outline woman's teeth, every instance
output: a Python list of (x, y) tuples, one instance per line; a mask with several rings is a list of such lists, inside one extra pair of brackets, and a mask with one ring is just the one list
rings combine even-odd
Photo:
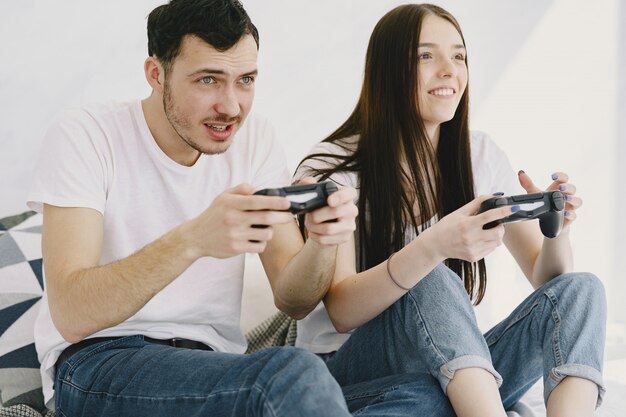
[(432, 94), (438, 96), (443, 96), (452, 95), (454, 94), (454, 90), (449, 88), (443, 88), (441, 89), (437, 89), (430, 92), (430, 94)]

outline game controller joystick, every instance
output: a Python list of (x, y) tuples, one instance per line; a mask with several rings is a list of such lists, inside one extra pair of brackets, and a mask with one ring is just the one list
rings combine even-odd
[(286, 197), (290, 200), (291, 204), (289, 211), (294, 214), (303, 214), (327, 205), (327, 199), (329, 195), (338, 190), (337, 185), (329, 180), (321, 183), (296, 185), (279, 188), (264, 189), (254, 193), (255, 195), (278, 196)]
[(519, 205), (520, 210), (504, 218), (485, 224), (482, 229), (489, 229), (503, 223), (508, 223), (525, 220), (539, 219), (539, 223), (542, 234), (546, 237), (551, 238), (557, 237), (562, 228), (565, 202), (564, 195), (559, 191), (546, 191), (541, 192), (505, 197), (494, 197), (483, 202), (478, 212), (479, 213), (498, 207), (512, 205)]

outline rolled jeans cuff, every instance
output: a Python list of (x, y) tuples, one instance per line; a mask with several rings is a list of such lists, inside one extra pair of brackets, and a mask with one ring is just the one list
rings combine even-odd
[(586, 379), (594, 383), (598, 386), (598, 397), (596, 405), (596, 408), (601, 405), (606, 391), (601, 372), (591, 366), (578, 364), (566, 364), (554, 368), (551, 370), (547, 379), (544, 383), (544, 401), (546, 405), (551, 393), (556, 387), (565, 377), (570, 376)]
[(440, 367), (440, 373), (436, 376), (444, 393), (447, 395), (447, 386), (454, 377), (456, 371), (461, 369), (470, 368), (480, 368), (485, 370), (493, 375), (496, 381), (498, 388), (502, 385), (503, 380), (500, 374), (496, 371), (491, 362), (483, 357), (474, 355), (467, 355), (458, 357), (446, 363)]

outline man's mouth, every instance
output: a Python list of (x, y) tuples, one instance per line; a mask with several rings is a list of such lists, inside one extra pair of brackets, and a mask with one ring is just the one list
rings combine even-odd
[(230, 125), (213, 125), (207, 124), (208, 127), (214, 130), (218, 131), (222, 131), (226, 130), (229, 126)]
[(204, 125), (207, 129), (207, 131), (212, 139), (219, 141), (223, 141), (229, 138), (232, 134), (236, 125), (235, 123), (227, 124), (216, 124), (204, 123)]

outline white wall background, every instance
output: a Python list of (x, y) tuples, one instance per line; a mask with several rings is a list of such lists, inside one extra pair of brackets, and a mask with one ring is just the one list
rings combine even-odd
[[(539, 184), (548, 185), (550, 173), (559, 170), (567, 171), (585, 201), (572, 233), (577, 269), (593, 271), (602, 278), (608, 290), (610, 322), (626, 324), (626, 285), (620, 262), (626, 255), (626, 222), (623, 216), (626, 148), (624, 144), (626, 125), (626, 32), (626, 7), (621, 0), (541, 0), (511, 1), (485, 0), (466, 2), (448, 0), (435, 2), (450, 10), (461, 22), (468, 46), (472, 100), (472, 127), (488, 132), (508, 154), (515, 169), (525, 169)], [(36, 155), (46, 127), (64, 108), (105, 100), (126, 100), (149, 95), (141, 67), (146, 55), (145, 17), (161, 0), (85, 0), (0, 2), (0, 117), (0, 176), (3, 185), (0, 200), (0, 217), (25, 210), (25, 198)], [(244, 4), (261, 32), (261, 44), (256, 109), (273, 119), (294, 167), (308, 149), (346, 119), (355, 104), (361, 84), (365, 50), (371, 30), (383, 13), (403, 2), (391, 0), (244, 0)], [(481, 308), (486, 324), (502, 317), (531, 290), (506, 255), (498, 253), (491, 260), (490, 296)], [(626, 337), (619, 326), (610, 334), (624, 342)]]

